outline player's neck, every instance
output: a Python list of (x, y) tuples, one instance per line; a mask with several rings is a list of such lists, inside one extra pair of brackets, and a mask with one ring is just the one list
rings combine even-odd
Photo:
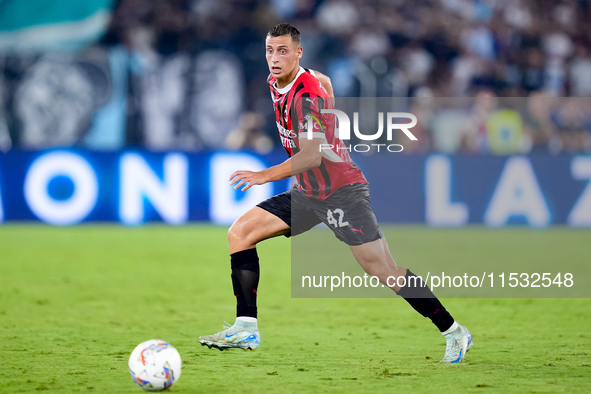
[(299, 71), (300, 67), (298, 62), (292, 71), (284, 78), (280, 79), (276, 79), (276, 84), (277, 88), (281, 89), (285, 87), (291, 83), (296, 77)]

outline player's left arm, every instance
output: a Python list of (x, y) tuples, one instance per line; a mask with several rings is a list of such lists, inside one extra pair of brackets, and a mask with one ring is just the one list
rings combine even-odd
[(322, 157), (321, 146), (323, 139), (319, 138), (310, 139), (300, 138), (300, 151), (285, 161), (279, 164), (258, 172), (244, 170), (240, 170), (233, 173), (230, 178), (230, 183), (236, 189), (243, 186), (242, 191), (246, 191), (252, 186), (285, 179), (298, 174), (317, 167), (321, 164)]
[(314, 76), (319, 80), (322, 85), (326, 90), (328, 92), (329, 96), (332, 100), (334, 106), (335, 100), (334, 93), (331, 82), (330, 78), (326, 75), (321, 73), (318, 71), (314, 70)]

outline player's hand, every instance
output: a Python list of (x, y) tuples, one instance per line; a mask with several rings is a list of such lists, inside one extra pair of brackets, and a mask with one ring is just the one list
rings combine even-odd
[(244, 170), (240, 170), (233, 173), (230, 178), (230, 185), (234, 185), (234, 190), (239, 188), (243, 185), (245, 186), (240, 191), (246, 191), (251, 187), (255, 185), (259, 185), (267, 183), (266, 176), (261, 172), (256, 172)]

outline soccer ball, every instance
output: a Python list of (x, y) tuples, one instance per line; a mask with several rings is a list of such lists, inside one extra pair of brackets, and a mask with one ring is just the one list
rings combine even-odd
[(158, 339), (154, 339), (143, 342), (136, 347), (131, 354), (128, 365), (132, 380), (141, 388), (148, 391), (161, 391), (169, 388), (178, 380), (181, 374), (181, 358), (177, 350), (173, 346), (166, 342)]

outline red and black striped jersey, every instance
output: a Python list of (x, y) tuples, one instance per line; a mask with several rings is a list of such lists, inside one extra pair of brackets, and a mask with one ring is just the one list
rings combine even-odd
[(325, 199), (341, 187), (352, 184), (368, 183), (362, 172), (351, 159), (346, 146), (336, 135), (336, 117), (332, 114), (321, 114), (320, 109), (333, 109), (333, 103), (327, 92), (318, 79), (314, 76), (313, 71), (300, 67), (299, 71), (293, 81), (283, 88), (278, 88), (274, 77), (270, 75), (268, 79), (281, 142), (290, 157), (294, 155), (300, 151), (300, 138), (307, 138), (308, 121), (313, 123), (312, 134), (313, 138), (324, 138), (321, 164), (317, 167), (296, 175), (298, 183), (295, 187), (305, 192), (307, 196), (321, 199)]

